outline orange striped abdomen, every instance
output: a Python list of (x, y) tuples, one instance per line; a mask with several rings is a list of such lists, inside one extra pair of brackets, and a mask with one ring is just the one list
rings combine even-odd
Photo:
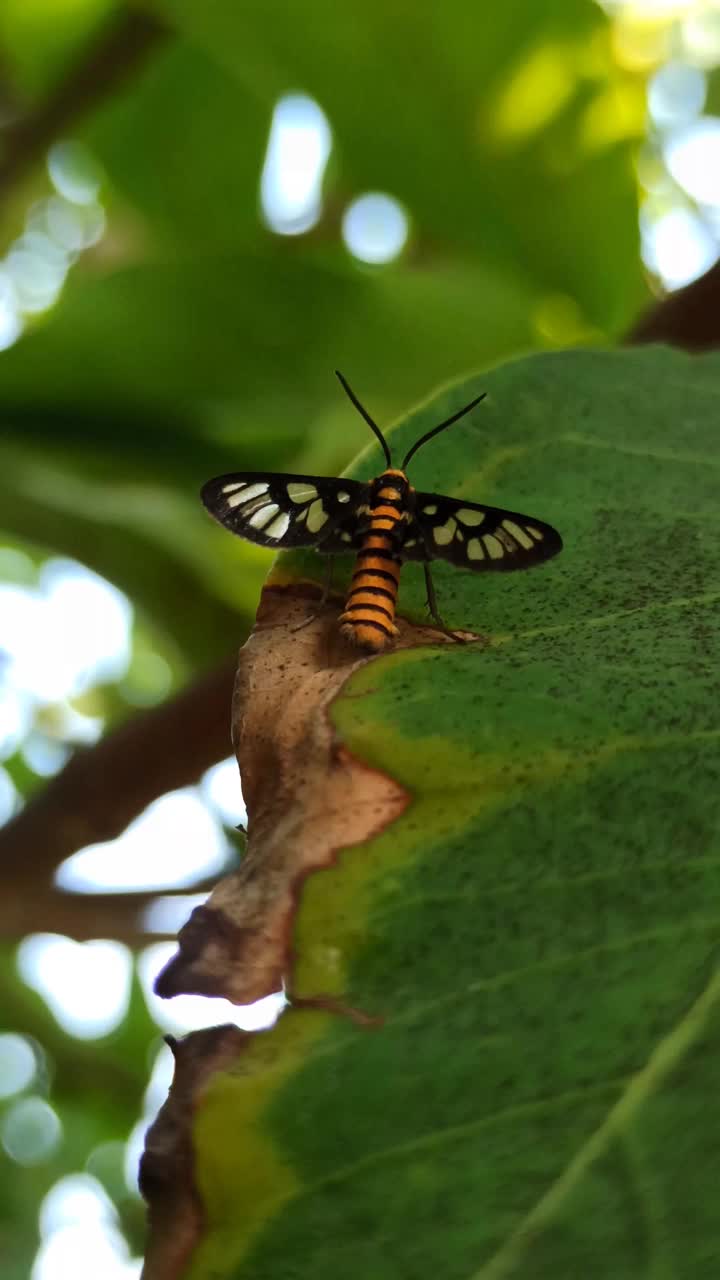
[[(340, 618), (340, 633), (359, 647), (375, 652), (381, 651), (399, 632), (394, 622), (401, 565), (397, 552), (397, 545), (393, 534), (396, 526), (404, 520), (402, 510), (398, 509), (400, 494), (393, 487), (380, 488), (377, 505), (372, 508), (370, 524), (358, 555), (344, 611)], [(386, 505), (383, 501), (384, 497), (394, 505)]]

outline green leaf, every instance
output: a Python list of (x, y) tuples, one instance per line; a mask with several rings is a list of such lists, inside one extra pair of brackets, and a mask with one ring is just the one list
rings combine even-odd
[(89, 37), (118, 6), (117, 0), (48, 0), (6, 0), (0, 11), (0, 38), (12, 77), (27, 95), (35, 98), (52, 87), (65, 67), (79, 58), (86, 47)]
[[(637, 236), (629, 206), (635, 203), (627, 138), (643, 131), (643, 110), (638, 86), (636, 112), (627, 111), (627, 86), (604, 45), (607, 19), (589, 0), (537, 5), (531, 0), (518, 0), (505, 11), (452, 0), (439, 12), (428, 4), (390, 11), (381, 0), (370, 0), (354, 23), (329, 0), (316, 0), (310, 11), (269, 0), (253, 0), (240, 9), (230, 0), (199, 6), (188, 0), (165, 0), (163, 8), (190, 40), (213, 56), (222, 72), (232, 74), (251, 109), (258, 100), (271, 104), (297, 88), (312, 94), (327, 113), (335, 137), (335, 162), (327, 184), (346, 201), (368, 189), (387, 191), (405, 204), (421, 242), (427, 237), (429, 251), (474, 260), (532, 279), (533, 287), (561, 289), (577, 299), (588, 321), (604, 330), (627, 322), (624, 306), (636, 306), (643, 290), (638, 274)], [(625, 87), (625, 129), (619, 128), (612, 91)], [(608, 233), (605, 212), (612, 218), (612, 256), (607, 256)], [(605, 134), (593, 127), (593, 114), (604, 117)], [(238, 126), (231, 123), (226, 143), (231, 144)]]
[[(330, 709), (336, 750), (401, 786), (408, 802), (400, 818), (365, 843), (338, 851), (331, 866), (304, 879), (294, 934), (293, 990), (302, 997), (331, 996), (384, 1023), (361, 1029), (336, 1014), (292, 1009), (268, 1035), (249, 1038), (235, 1067), (214, 1077), (196, 1116), (194, 1140), (208, 1230), (187, 1274), (193, 1279), (338, 1275), (467, 1278), (670, 1275), (702, 1280), (716, 1245), (716, 1061), (720, 1045), (720, 981), (717, 975), (720, 731), (718, 712), (720, 570), (714, 409), (720, 390), (720, 360), (653, 348), (629, 353), (575, 353), (526, 359), (449, 389), (400, 425), (391, 440), (402, 447), (483, 385), (489, 401), (417, 459), (417, 482), (538, 512), (556, 522), (566, 540), (563, 555), (543, 568), (518, 575), (442, 574), (442, 602), (452, 623), (483, 631), (489, 642), (393, 651), (354, 670)], [(403, 571), (404, 606), (421, 615), (420, 587)], [(376, 459), (367, 455), (355, 474), (369, 474)]]
[[(398, 408), (419, 391), (418, 368), (426, 386), (533, 345), (622, 331), (645, 295), (638, 254), (637, 201), (628, 136), (594, 137), (588, 120), (624, 82), (605, 49), (606, 19), (588, 0), (538, 7), (527, 0), (504, 15), (456, 0), (440, 24), (427, 6), (414, 16), (410, 43), (405, 19), (376, 0), (364, 7), (363, 30), (354, 29), (351, 57), (345, 19), (323, 0), (310, 15), (263, 3), (238, 8), (231, 0), (200, 6), (174, 2), (163, 6), (182, 32), (125, 92), (97, 112), (84, 133), (107, 173), (108, 236), (74, 271), (64, 299), (41, 330), (2, 356), (4, 399), (20, 395), (23, 404), (126, 405), (148, 412), (238, 397), (238, 434), (290, 421), (301, 440), (312, 414), (334, 400), (326, 372), (338, 363), (361, 373), (370, 391)], [(280, 96), (300, 87), (318, 97), (335, 132), (335, 154), (326, 178), (324, 214), (313, 235), (278, 238), (264, 228), (258, 208), (260, 175), (273, 106)], [(340, 236), (341, 214), (367, 188), (385, 190), (406, 204), (412, 224), (411, 249), (398, 263), (373, 272), (350, 259)], [(533, 73), (535, 96), (512, 126), (503, 123), (503, 102)], [(562, 335), (542, 321), (548, 310), (565, 317)], [(536, 108), (541, 87), (549, 103), (543, 115)], [(639, 114), (630, 131), (634, 141), (643, 124)]]

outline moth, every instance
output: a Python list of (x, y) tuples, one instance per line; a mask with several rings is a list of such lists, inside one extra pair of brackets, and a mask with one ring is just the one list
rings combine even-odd
[(210, 479), (201, 490), (201, 499), (212, 517), (233, 533), (259, 545), (275, 549), (312, 548), (324, 555), (355, 553), (355, 566), (340, 624), (340, 632), (361, 649), (379, 653), (398, 633), (395, 621), (401, 566), (406, 560), (423, 563), (429, 611), (437, 627), (447, 630), (439, 614), (429, 563), (440, 558), (460, 568), (476, 572), (521, 570), (541, 563), (562, 551), (562, 537), (553, 527), (539, 519), (500, 508), (413, 489), (405, 470), (418, 449), (475, 408), (486, 397), (484, 393), (420, 437), (407, 452), (400, 467), (393, 467), (390, 449), (381, 431), (354, 394), (343, 375), (335, 371), (345, 392), (380, 442), (388, 466), (369, 484), (343, 478), (257, 472), (231, 473)]

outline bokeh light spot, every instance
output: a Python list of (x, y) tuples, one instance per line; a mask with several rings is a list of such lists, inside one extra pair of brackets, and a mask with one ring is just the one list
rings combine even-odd
[(698, 217), (686, 208), (675, 208), (652, 218), (646, 215), (641, 218), (643, 260), (649, 268), (659, 276), (665, 286), (672, 289), (681, 287), (697, 278), (712, 266), (718, 256), (717, 242)]
[(19, 945), (17, 955), (18, 970), (23, 981), (43, 997), (60, 1025), (70, 1034), (83, 1039), (93, 1039), (109, 1034), (125, 1017), (129, 1002), (132, 967), (131, 953), (121, 943), (109, 940), (95, 940), (81, 944), (58, 934), (34, 934), (26, 937)]
[(31, 239), (30, 234), (20, 238), (8, 253), (5, 260), (5, 270), (12, 284), (18, 308), (27, 315), (44, 311), (56, 301), (64, 282), (67, 270), (67, 260), (54, 256), (52, 251), (57, 247), (47, 238), (36, 232)]
[(132, 705), (140, 707), (154, 705), (161, 701), (170, 692), (173, 677), (170, 665), (160, 653), (148, 650), (138, 651), (137, 646), (131, 657), (130, 664), (120, 690), (125, 700)]
[[(20, 808), (20, 796), (9, 773), (5, 769), (0, 767), (0, 826), (10, 819)], [(0, 715), (4, 708), (0, 702)]]
[(235, 827), (246, 824), (247, 814), (242, 794), (238, 766), (234, 757), (229, 757), (210, 768), (204, 775), (200, 784), (202, 794), (214, 808), (223, 822), (228, 826)]
[[(532, 49), (520, 66), (511, 72), (509, 81), (504, 85), (491, 116), (491, 127), (498, 139), (505, 143), (522, 140), (542, 130), (555, 117), (575, 91), (574, 71), (576, 54), (572, 48), (547, 42), (540, 47)], [(487, 128), (483, 125), (484, 136)]]
[(209, 894), (186, 894), (162, 895), (153, 900), (142, 912), (142, 928), (149, 934), (172, 936), (176, 935), (189, 918), (193, 910), (205, 904)]
[(67, 200), (78, 205), (87, 205), (96, 201), (101, 186), (101, 172), (98, 164), (88, 149), (81, 142), (73, 140), (64, 140), (56, 143), (50, 148), (47, 158), (48, 173), (58, 193)]
[(153, 991), (155, 979), (177, 950), (175, 942), (157, 942), (145, 948), (138, 957), (138, 973), (148, 1007), (153, 1017), (164, 1030), (178, 1035), (206, 1027), (230, 1023), (249, 1031), (266, 1029), (274, 1024), (286, 1003), (284, 993), (275, 993), (251, 1004), (242, 1006), (221, 998), (189, 995), (181, 995), (168, 1000), (161, 999)]
[(702, 71), (695, 67), (677, 62), (669, 62), (658, 70), (649, 82), (647, 93), (650, 116), (658, 128), (666, 128), (687, 123), (702, 111), (706, 93), (706, 79)]
[(31, 557), (25, 552), (15, 547), (5, 546), (0, 548), (0, 579), (25, 585), (34, 584), (36, 577), (35, 565)]
[(720, 119), (706, 117), (674, 133), (669, 137), (664, 150), (667, 166), (674, 179), (692, 197), (701, 204), (720, 204)]
[(12, 1033), (0, 1034), (0, 1098), (7, 1098), (26, 1089), (35, 1078), (37, 1066), (35, 1054), (31, 1045), (25, 1037)]
[(101, 1143), (92, 1150), (86, 1162), (86, 1172), (100, 1183), (112, 1199), (116, 1202), (123, 1197), (126, 1189), (124, 1173), (125, 1143), (120, 1140), (112, 1140)]
[(304, 95), (289, 95), (278, 101), (273, 114), (260, 188), (261, 207), (267, 225), (276, 233), (290, 235), (302, 233), (314, 226), (320, 216), (322, 183), (331, 148), (331, 130), (324, 112), (314, 100)]
[(3, 620), (2, 647), (9, 661), (6, 677), (9, 684), (39, 701), (52, 702), (82, 693), (98, 681), (118, 679), (127, 669), (130, 652), (132, 612), (128, 599), (107, 581), (76, 562), (53, 558), (46, 562), (40, 574), (37, 589), (5, 584), (0, 587), (0, 610)]
[(710, 70), (716, 68), (720, 62), (720, 11), (715, 3), (698, 4), (689, 5), (690, 11), (681, 25), (680, 34), (681, 47), (686, 58), (700, 67)]
[(94, 202), (82, 206), (74, 204), (60, 196), (53, 196), (42, 205), (41, 215), (54, 242), (70, 253), (77, 253), (97, 243), (101, 238), (105, 229), (105, 215), (102, 206)]
[(56, 872), (55, 883), (65, 890), (83, 893), (122, 892), (184, 887), (206, 877), (219, 874), (226, 864), (229, 852), (227, 840), (217, 819), (208, 809), (194, 789), (189, 788), (162, 796), (151, 804), (117, 839), (88, 846), (64, 861)]
[(160, 1108), (165, 1101), (174, 1075), (174, 1059), (171, 1051), (167, 1045), (163, 1045), (156, 1054), (149, 1081), (144, 1097), (141, 1117), (133, 1127), (125, 1144), (124, 1161), (124, 1182), (128, 1190), (135, 1195), (139, 1195), (138, 1178), (139, 1165), (144, 1146), (147, 1129), (154, 1120)]
[[(20, 690), (10, 687), (8, 682), (4, 688), (0, 684), (0, 758), (6, 758), (12, 755), (29, 730), (32, 720), (32, 709), (29, 701)], [(2, 592), (0, 588), (0, 609), (2, 606)], [(1, 664), (4, 656), (0, 656)]]
[(536, 306), (533, 317), (534, 326), (541, 339), (550, 346), (563, 347), (601, 337), (586, 321), (576, 300), (567, 294), (553, 293), (543, 297)]
[(37, 777), (50, 777), (56, 774), (68, 760), (70, 751), (66, 744), (48, 737), (38, 732), (31, 732), (24, 742), (21, 753), (24, 761)]
[(22, 319), (19, 313), (18, 300), (10, 273), (4, 268), (0, 268), (0, 351), (7, 349), (12, 346), (19, 336), (22, 330)]
[(667, 56), (670, 45), (670, 32), (667, 17), (654, 11), (650, 5), (634, 5), (614, 4), (610, 6), (606, 0), (605, 7), (620, 11), (611, 29), (611, 38), (614, 57), (619, 66), (633, 72), (641, 73), (650, 71)]
[(36, 1257), (30, 1280), (101, 1280), (139, 1280), (143, 1266), (141, 1258), (130, 1258), (127, 1243), (119, 1230), (108, 1223), (85, 1222), (61, 1228), (43, 1241)]
[(5, 1112), (0, 1123), (0, 1140), (9, 1157), (20, 1165), (31, 1166), (45, 1162), (53, 1155), (62, 1140), (62, 1127), (58, 1115), (46, 1101), (38, 1097), (27, 1097), (18, 1101)]
[(23, 331), (26, 319), (47, 310), (59, 297), (69, 270), (79, 253), (97, 242), (105, 231), (105, 213), (96, 198), (100, 183), (99, 167), (82, 143), (62, 142), (51, 148), (47, 160), (48, 172), (58, 194), (33, 203), (27, 212), (24, 231), (11, 245), (0, 265), (0, 352), (15, 344)]
[(46, 1237), (67, 1226), (115, 1220), (117, 1215), (113, 1205), (100, 1183), (87, 1173), (77, 1173), (64, 1176), (57, 1181), (43, 1199), (39, 1213), (39, 1227), (41, 1236)]
[(346, 246), (355, 257), (366, 263), (377, 264), (387, 263), (398, 257), (406, 243), (409, 231), (408, 218), (401, 204), (391, 196), (381, 193), (368, 193), (353, 201), (348, 207), (343, 217), (342, 232)]
[(159, 1047), (154, 1059), (150, 1074), (150, 1078), (144, 1094), (143, 1107), (144, 1112), (150, 1119), (154, 1119), (161, 1106), (166, 1099), (174, 1074), (174, 1057), (168, 1045), (164, 1044)]
[(640, 85), (632, 82), (623, 84), (611, 84), (596, 94), (583, 115), (581, 127), (581, 138), (586, 147), (593, 149), (604, 149), (628, 138), (641, 138), (646, 127), (645, 97)]

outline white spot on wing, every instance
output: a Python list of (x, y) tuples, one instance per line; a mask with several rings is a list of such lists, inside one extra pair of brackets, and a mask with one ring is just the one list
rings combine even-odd
[(529, 549), (533, 546), (533, 540), (517, 523), (506, 518), (503, 522), (504, 528), (512, 535), (522, 548)]
[(496, 530), (496, 535), (495, 535), (509, 553), (513, 554), (519, 549), (517, 543), (503, 527), (501, 527)]
[(264, 482), (257, 482), (252, 484), (245, 486), (236, 494), (232, 497), (228, 498), (228, 505), (234, 506), (267, 493), (268, 489), (268, 484)]
[(423, 513), (428, 515), (432, 515), (436, 514), (438, 509), (437, 504), (428, 504), (423, 509)]
[(317, 487), (308, 482), (291, 482), (287, 484), (287, 491), (288, 495), (293, 502), (299, 504), (307, 502), (317, 497)]
[(474, 560), (481, 560), (485, 558), (485, 551), (479, 538), (473, 538), (468, 541), (467, 548), (467, 554), (469, 559)]
[(486, 517), (484, 512), (468, 508), (463, 508), (456, 512), (458, 518), (465, 526), (472, 527), (478, 526), (484, 521)]
[(232, 493), (237, 490), (245, 488), (247, 482), (232, 482), (234, 483), (227, 484), (223, 486), (221, 492), (225, 494)]
[(449, 544), (452, 540), (454, 536), (456, 528), (456, 522), (453, 518), (449, 518), (444, 525), (433, 528), (433, 536), (436, 543), (442, 546)]
[(484, 535), (482, 540), (484, 544), (490, 559), (499, 559), (504, 557), (504, 550), (500, 541), (494, 535)]
[(278, 506), (274, 503), (269, 503), (258, 508), (249, 518), (248, 523), (255, 528), (259, 530), (264, 529), (265, 525), (277, 515), (279, 511)]
[(283, 538), (290, 524), (290, 516), (286, 513), (282, 512), (263, 530), (267, 536), (278, 539)]
[(351, 499), (351, 495), (346, 491), (338, 491), (336, 496), (339, 503), (348, 503)]
[(536, 541), (541, 541), (544, 536), (542, 532), (535, 527), (531, 525), (527, 525), (526, 527), (528, 531)]
[(310, 506), (307, 517), (307, 527), (310, 532), (315, 533), (319, 531), (327, 521), (328, 517), (323, 505), (322, 499), (318, 499)]

